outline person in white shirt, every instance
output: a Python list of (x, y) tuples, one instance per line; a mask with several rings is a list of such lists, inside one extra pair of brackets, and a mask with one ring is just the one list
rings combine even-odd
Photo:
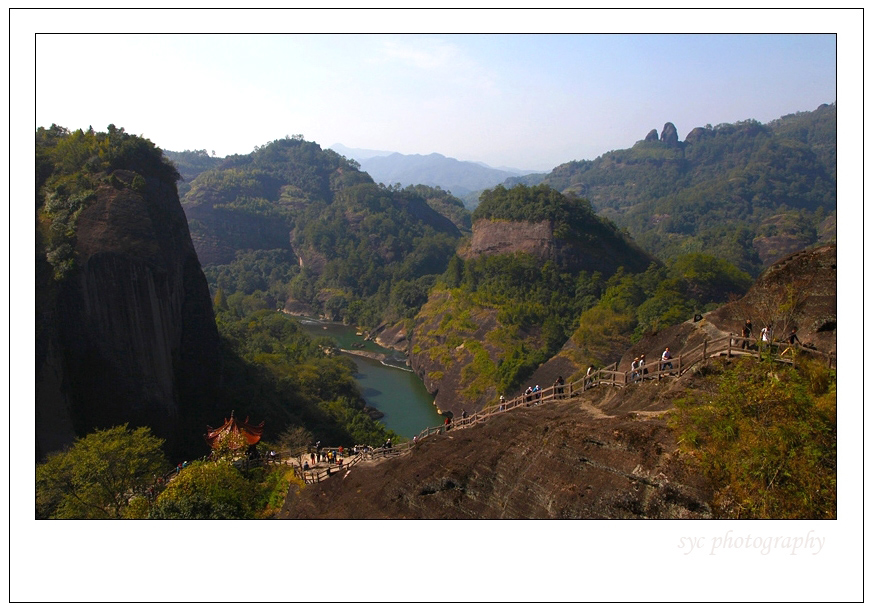
[(669, 347), (666, 347), (663, 353), (661, 358), (662, 362), (661, 370), (669, 369), (673, 369), (672, 362), (668, 362), (672, 359), (672, 355), (670, 351)]

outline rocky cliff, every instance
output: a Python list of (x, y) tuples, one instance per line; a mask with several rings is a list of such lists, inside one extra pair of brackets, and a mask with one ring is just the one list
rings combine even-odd
[(618, 266), (624, 264), (628, 270), (643, 271), (653, 259), (632, 243), (617, 239), (613, 235), (605, 234), (589, 235), (584, 243), (578, 240), (570, 240), (557, 237), (555, 223), (550, 220), (535, 222), (520, 222), (501, 219), (477, 219), (474, 224), (469, 248), (462, 253), (466, 258), (522, 252), (530, 254), (542, 262), (551, 261), (562, 271), (575, 272), (581, 271), (600, 272), (608, 276), (615, 272)]
[(188, 452), (203, 450), (197, 442), (208, 422), (217, 421), (218, 414), (212, 414), (218, 390), (220, 371), (219, 340), (206, 281), (195, 253), (174, 183), (150, 177), (133, 188), (135, 173), (116, 169), (96, 190), (93, 202), (81, 210), (75, 232), (75, 268), (63, 281), (51, 281), (37, 274), (38, 324), (36, 382), (36, 457), (62, 448), (77, 435), (123, 423), (149, 426), (157, 436), (168, 440), (170, 453), (187, 447)]

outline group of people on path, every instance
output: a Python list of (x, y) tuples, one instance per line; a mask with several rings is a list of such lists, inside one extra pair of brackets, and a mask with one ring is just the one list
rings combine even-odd
[[(331, 465), (338, 465), (341, 469), (347, 450), (343, 446), (339, 446), (336, 450), (328, 449), (324, 451), (321, 447), (321, 442), (317, 441), (314, 451), (310, 452), (309, 461), (305, 462), (303, 468), (305, 471), (315, 467), (319, 463), (323, 462), (327, 464), (329, 469)], [(359, 450), (357, 446), (354, 450), (350, 451), (350, 454), (355, 454)]]

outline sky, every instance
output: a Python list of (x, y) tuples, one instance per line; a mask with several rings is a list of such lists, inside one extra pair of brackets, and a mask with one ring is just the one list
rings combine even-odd
[(412, 154), (440, 153), (457, 159), (545, 172), (569, 160), (592, 159), (609, 150), (627, 148), (672, 121), (681, 139), (695, 127), (753, 119), (764, 122), (836, 101), (836, 35), (632, 34), (281, 34), (37, 34), (36, 39), (36, 125), (105, 130), (110, 122), (172, 151), (204, 149), (216, 155), (243, 154), (285, 135), (300, 134), (326, 148), (334, 144)]
[[(348, 10), (335, 3), (334, 10), (9, 10), (9, 220), (17, 227), (32, 222), (32, 203), (34, 129), (55, 123), (65, 127), (104, 130), (110, 122), (172, 151), (205, 149), (220, 156), (242, 153), (286, 135), (301, 135), (320, 144), (445, 156), (535, 171), (628, 147), (672, 121), (683, 139), (694, 127), (753, 118), (763, 122), (839, 100), (838, 142), (841, 261), (840, 318), (862, 322), (863, 232), (863, 14), (855, 9), (458, 11)], [(568, 521), (419, 523), (388, 521), (245, 525), (259, 543), (248, 555), (259, 560), (252, 588), (186, 588), (186, 584), (218, 584), (240, 546), (196, 554), (221, 525), (188, 522), (181, 524), (34, 523), (32, 511), (33, 471), (10, 468), (10, 491), (24, 502), (10, 502), (10, 600), (221, 600), (243, 597), (256, 600), (516, 600), (861, 600), (862, 486), (841, 486), (839, 521), (789, 522), (658, 521), (650, 523)], [(858, 385), (841, 386), (840, 480), (862, 482), (863, 396)], [(747, 548), (708, 554), (716, 536), (805, 536), (810, 532), (828, 539), (822, 555), (766, 556)], [(15, 290), (15, 328), (7, 329), (16, 359), (9, 367), (10, 379), (33, 377), (33, 291)], [(32, 233), (7, 229), (10, 253), (26, 253), (9, 266), (10, 282), (0, 284), (0, 302), (10, 308), (9, 287), (33, 286)], [(33, 384), (17, 384), (8, 393), (19, 423), (32, 424)], [(392, 554), (379, 578), (345, 560), (386, 551)], [(306, 561), (324, 557), (325, 550), (335, 551), (342, 575)], [(860, 341), (843, 345), (845, 363), (862, 362)], [(17, 436), (10, 456), (31, 456), (25, 436)], [(681, 537), (704, 539), (707, 547), (689, 555)], [(46, 589), (41, 576), (52, 575), (52, 588)], [(463, 571), (476, 579), (454, 580)]]

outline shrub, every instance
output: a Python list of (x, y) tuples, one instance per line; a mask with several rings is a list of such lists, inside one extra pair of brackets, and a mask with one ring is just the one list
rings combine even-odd
[(758, 363), (752, 360), (744, 360), (733, 365), (718, 377), (718, 390), (687, 395), (677, 402), (677, 409), (672, 418), (682, 452), (710, 478), (713, 490), (713, 510), (716, 517), (735, 518), (813, 519), (836, 518), (836, 376), (820, 363), (804, 362), (796, 370), (771, 362)]

